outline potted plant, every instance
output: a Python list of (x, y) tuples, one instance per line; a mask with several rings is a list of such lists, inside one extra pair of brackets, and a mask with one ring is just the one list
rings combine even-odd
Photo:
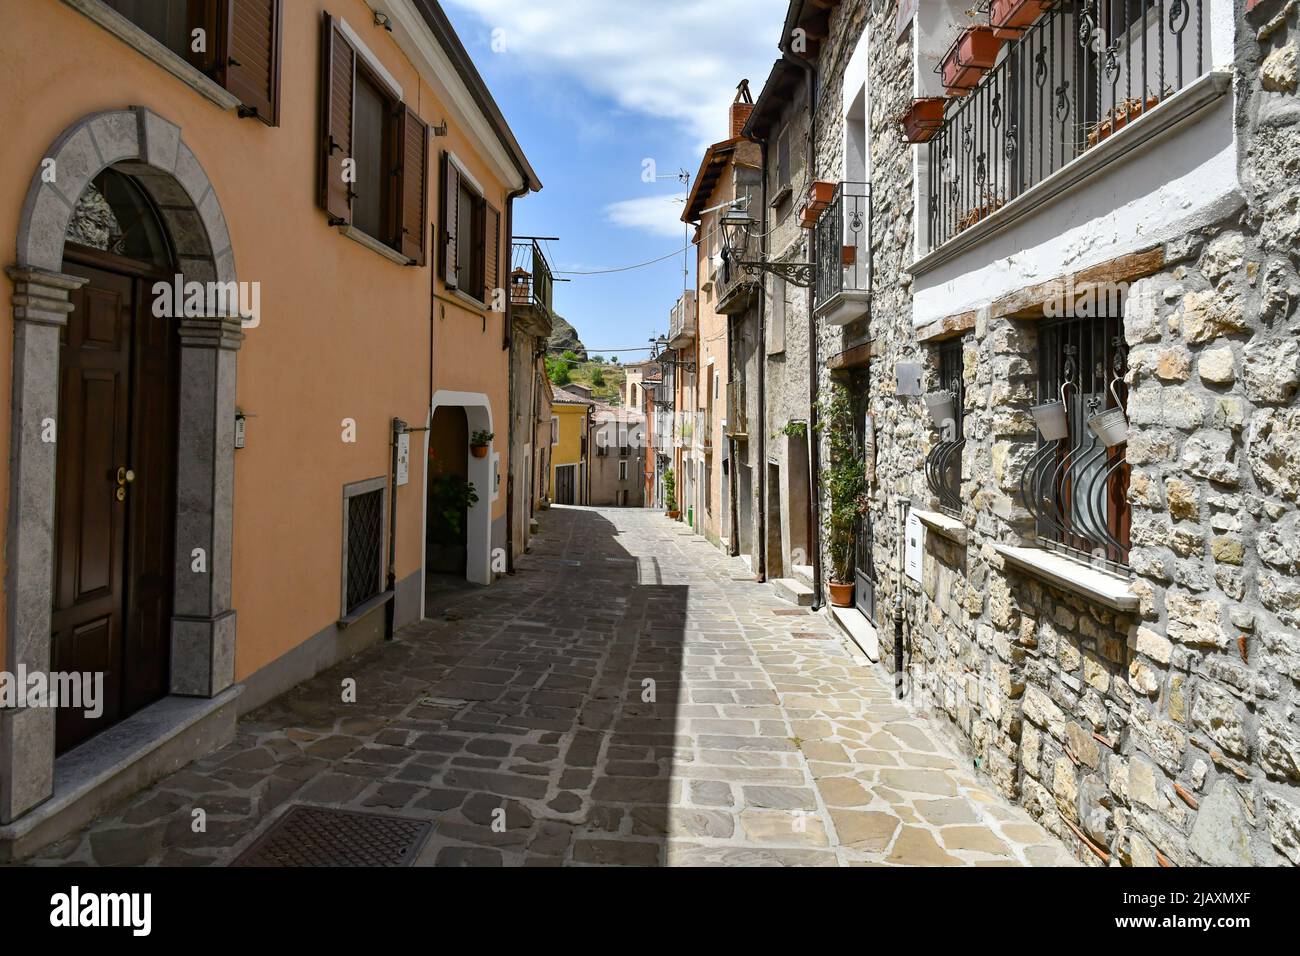
[(946, 99), (942, 97), (922, 97), (913, 99), (911, 106), (900, 115), (898, 119), (902, 126), (905, 140), (910, 143), (923, 143), (928, 141), (942, 128)]
[(475, 430), (472, 435), (470, 442), (471, 452), (475, 458), (483, 458), (487, 456), (489, 446), (494, 437), (494, 433), (482, 430)]
[(956, 232), (960, 232), (976, 224), (991, 215), (1006, 203), (1001, 197), (991, 197), (988, 201), (967, 211), (958, 217), (956, 224)]
[(1087, 134), (1088, 147), (1095, 146), (1109, 136), (1157, 105), (1161, 99), (1153, 93), (1143, 101), (1136, 98), (1127, 98), (1107, 112), (1105, 120), (1091, 127)]
[(1015, 38), (1036, 21), (1051, 5), (1051, 0), (991, 0), (989, 14), (991, 26), (1003, 36), (1009, 38)]
[(852, 607), (855, 545), (859, 522), (866, 509), (866, 491), (865, 464), (856, 446), (853, 431), (853, 411), (847, 388), (839, 383), (833, 385), (829, 397), (821, 404), (818, 428), (826, 434), (830, 452), (829, 466), (823, 472), (823, 485), (829, 500), (829, 511), (826, 519), (827, 543), (831, 574), (829, 587), (832, 605), (840, 607)]
[(677, 520), (680, 514), (675, 496), (675, 476), (672, 468), (667, 468), (664, 473), (664, 486), (667, 517), (673, 520)]
[(989, 26), (972, 26), (965, 29), (954, 41), (940, 62), (938, 69), (945, 88), (950, 95), (962, 96), (973, 89), (985, 71), (994, 66), (1003, 40)]

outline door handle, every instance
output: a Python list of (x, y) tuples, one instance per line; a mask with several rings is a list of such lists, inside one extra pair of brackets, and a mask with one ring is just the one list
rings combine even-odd
[(119, 487), (123, 487), (128, 484), (134, 482), (135, 478), (135, 473), (131, 470), (123, 466), (117, 469), (116, 480)]

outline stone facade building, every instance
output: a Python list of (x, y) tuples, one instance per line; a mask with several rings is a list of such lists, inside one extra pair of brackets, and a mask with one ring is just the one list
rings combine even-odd
[[(783, 311), (772, 307), (772, 275), (764, 273), (765, 435), (802, 416), (811, 422), (820, 515), (832, 506), (819, 481), (833, 461), (817, 411), (832, 397), (846, 401), (866, 486), (853, 554), (855, 606), (836, 614), (880, 666), (893, 670), (905, 703), (941, 718), (993, 787), (1018, 800), (1086, 863), (1115, 865), (1300, 864), (1300, 353), (1295, 208), (1300, 203), (1295, 11), (1281, 2), (1061, 4), (998, 39), (996, 62), (965, 79), (936, 72), (965, 28), (988, 22), (961, 3), (791, 2), (781, 43), (783, 54), (745, 130), (765, 147), (764, 260), (807, 262), (814, 271), (812, 295), (788, 288)], [(754, 495), (758, 519), (783, 530), (767, 551), (769, 579), (785, 572), (791, 545), (787, 495)], [(906, 141), (899, 121), (920, 96), (944, 97), (943, 119)], [(783, 226), (782, 201), (797, 207), (817, 183), (830, 201), (808, 231)], [(789, 481), (789, 448), (783, 435), (751, 461)], [(784, 352), (772, 349), (773, 314), (784, 311)], [(823, 520), (819, 585), (831, 573)], [(744, 327), (733, 324), (733, 348), (747, 346)], [(793, 94), (793, 84), (815, 82), (815, 96)]]

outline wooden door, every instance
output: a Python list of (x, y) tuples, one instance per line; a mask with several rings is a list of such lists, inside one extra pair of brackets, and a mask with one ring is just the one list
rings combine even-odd
[(570, 505), (575, 504), (575, 476), (576, 466), (568, 465), (566, 466), (558, 466), (556, 470), (556, 503)]
[(165, 694), (168, 682), (174, 513), (177, 335), (174, 320), (154, 318), (147, 304), (144, 280), (104, 269), (67, 263), (64, 270), (90, 280), (72, 295), (73, 309), (61, 334), (55, 513), (54, 594), (51, 671), (103, 674), (103, 714), (97, 719), (85, 718), (82, 708), (59, 707), (56, 719), (56, 752), (63, 752)]

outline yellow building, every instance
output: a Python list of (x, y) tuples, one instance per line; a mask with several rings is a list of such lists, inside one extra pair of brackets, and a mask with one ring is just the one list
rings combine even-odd
[(588, 454), (593, 401), (569, 389), (571, 387), (555, 387), (552, 402), (552, 489), (553, 501), (558, 504), (587, 504), (590, 500)]

